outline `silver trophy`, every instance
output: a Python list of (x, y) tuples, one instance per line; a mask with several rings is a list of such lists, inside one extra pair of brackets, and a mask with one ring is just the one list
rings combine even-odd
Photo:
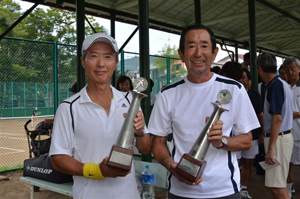
[(142, 77), (138, 77), (133, 83), (134, 90), (131, 93), (133, 97), (127, 115), (125, 119), (118, 138), (116, 144), (112, 147), (107, 165), (113, 167), (123, 170), (130, 171), (133, 157), (133, 142), (135, 130), (133, 124), (134, 124), (134, 120), (136, 116), (140, 106), (140, 102), (142, 98), (147, 97), (147, 94), (140, 93), (147, 89), (148, 85), (148, 81)]
[(213, 102), (214, 109), (209, 119), (205, 125), (196, 141), (190, 151), (190, 152), (183, 155), (176, 168), (176, 172), (188, 179), (194, 182), (198, 180), (202, 175), (206, 165), (205, 156), (207, 152), (210, 143), (207, 138), (207, 134), (209, 130), (214, 122), (218, 121), (221, 115), (225, 111), (229, 110), (222, 108), (221, 104), (226, 104), (230, 102), (232, 97), (231, 98), (231, 93), (227, 90), (222, 90), (218, 93), (217, 98), (218, 99), (214, 104)]

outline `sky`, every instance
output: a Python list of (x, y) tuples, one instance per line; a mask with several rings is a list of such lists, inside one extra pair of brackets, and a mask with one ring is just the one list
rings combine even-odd
[[(174, 46), (179, 47), (179, 42), (180, 36), (173, 34), (160, 31), (151, 29), (149, 31), (149, 49), (150, 55), (160, 54), (159, 51), (161, 51), (165, 45), (169, 45), (172, 47)], [(135, 30), (136, 26), (119, 22), (116, 22), (116, 40), (118, 44), (119, 48), (121, 47), (134, 30)], [(137, 32), (124, 49), (127, 52), (132, 52), (139, 53), (139, 32)], [(30, 8), (34, 3), (25, 2), (20, 0), (15, 0), (16, 3), (20, 4), (23, 13)], [(96, 20), (110, 32), (110, 21), (106, 19), (100, 18), (95, 17)], [(219, 51), (215, 61), (216, 62), (225, 57), (229, 55), (226, 51), (222, 51), (219, 45)], [(244, 55), (249, 50), (239, 49), (237, 53)], [(234, 51), (235, 48), (227, 46), (228, 50)], [(39, 5), (38, 7), (43, 7), (41, 8), (47, 9), (47, 7)], [(127, 56), (131, 55), (126, 54)], [(124, 57), (127, 58), (129, 57)]]

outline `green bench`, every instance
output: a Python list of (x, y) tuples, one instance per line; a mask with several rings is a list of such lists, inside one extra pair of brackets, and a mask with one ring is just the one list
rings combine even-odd
[[(30, 177), (21, 177), (20, 180), (21, 182), (26, 183), (31, 185), (31, 199), (34, 199), (34, 187), (38, 187), (42, 188), (58, 193), (68, 196), (72, 197), (72, 189), (73, 183), (67, 183), (59, 184), (46, 181)], [(161, 165), (157, 163), (153, 163), (138, 161), (140, 160), (135, 160), (134, 162), (135, 170), (138, 175), (142, 175), (141, 174), (144, 169), (146, 164), (148, 164), (155, 175), (155, 179), (154, 186), (158, 188), (166, 189), (167, 174), (167, 170)]]
[(58, 193), (68, 196), (72, 197), (72, 189), (73, 183), (67, 183), (59, 184), (46, 181), (30, 177), (22, 177), (21, 176), (20, 181), (31, 185), (31, 199), (34, 199), (34, 186), (42, 188)]

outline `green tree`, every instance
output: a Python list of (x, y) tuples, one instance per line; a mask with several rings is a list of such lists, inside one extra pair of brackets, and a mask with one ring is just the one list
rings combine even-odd
[[(1, 43), (0, 54), (0, 72), (3, 76), (3, 81), (26, 81), (30, 77), (30, 81), (41, 82), (52, 82), (53, 80), (52, 72), (53, 60), (53, 46), (50, 44), (30, 43), (16, 42), (17, 41), (6, 42), (2, 39)], [(76, 43), (76, 13), (60, 9), (50, 7), (47, 9), (37, 8), (11, 31), (7, 36), (11, 37), (50, 42), (56, 41), (59, 43), (75, 45)], [(58, 55), (61, 78), (58, 80), (65, 82), (70, 80), (70, 78), (64, 78), (70, 76), (72, 70), (73, 72), (75, 80), (76, 72), (76, 48), (71, 48), (61, 47), (59, 50), (59, 57)], [(19, 5), (11, 0), (0, 1), (0, 35), (21, 16), (21, 9)], [(107, 32), (107, 30), (102, 26), (91, 16), (87, 16), (94, 29), (98, 32)], [(21, 69), (17, 77), (12, 69), (16, 66), (27, 69), (35, 73), (30, 76)], [(86, 35), (89, 35), (93, 33), (92, 29), (86, 22)]]
[(171, 47), (169, 45), (165, 45), (161, 51), (159, 51), (160, 56), (163, 56), (161, 57), (156, 57), (154, 60), (154, 65), (158, 67), (159, 75), (162, 82), (166, 82), (167, 78), (166, 77), (167, 63), (167, 59), (163, 57), (169, 57), (170, 71), (170, 81), (173, 82), (183, 78), (187, 73), (186, 69), (181, 67), (181, 62), (178, 63), (179, 58), (178, 51), (177, 52), (178, 47), (175, 46)]
[[(165, 57), (169, 56), (171, 58), (179, 58), (179, 56), (177, 52), (178, 47), (175, 46), (175, 44), (172, 48), (170, 45), (166, 45), (162, 48), (163, 49), (159, 51), (159, 55), (163, 57)], [(165, 74), (166, 69), (167, 65), (167, 63), (166, 58), (165, 58), (158, 57), (154, 59), (154, 65), (158, 67), (159, 73), (160, 75)], [(170, 59), (170, 66), (174, 65), (174, 63), (176, 59)]]
[[(12, 30), (5, 36), (27, 39), (43, 41), (55, 41), (66, 44), (76, 44), (76, 13), (74, 12), (64, 10), (51, 7), (47, 9), (43, 9), (37, 7), (24, 19)], [(7, 30), (22, 14), (20, 5), (11, 0), (2, 0), (0, 3), (0, 34)], [(105, 28), (98, 23), (95, 18), (91, 16), (86, 16), (92, 25), (96, 32), (108, 32)], [(93, 33), (92, 28), (86, 23), (85, 30), (87, 36)]]
[[(10, 37), (42, 41), (43, 43), (12, 40), (3, 38), (0, 42), (0, 88), (3, 92), (0, 98), (0, 108), (9, 103), (8, 99), (11, 99), (11, 93), (13, 93), (14, 97), (18, 102), (13, 104), (21, 104), (24, 96), (24, 88), (26, 85), (26, 98), (34, 99), (36, 92), (35, 85), (43, 86), (53, 84), (53, 41), (57, 41), (58, 45), (58, 79), (59, 83), (74, 83), (76, 79), (76, 68), (77, 62), (76, 58), (77, 54), (76, 46), (76, 13), (60, 9), (49, 7), (48, 9), (36, 8), (12, 30), (5, 36)], [(20, 5), (12, 0), (0, 0), (0, 34), (4, 33), (22, 14)], [(95, 18), (91, 16), (87, 16), (90, 22), (97, 32), (107, 32), (107, 30), (97, 22)], [(86, 22), (85, 34), (89, 35), (93, 33), (92, 29)], [(38, 88), (39, 97), (46, 96), (46, 89)], [(19, 81), (21, 86), (16, 86), (11, 91), (10, 81), (17, 85)], [(68, 44), (68, 46), (64, 45), (59, 44)]]
[[(4, 33), (21, 15), (21, 9), (20, 5), (16, 3), (11, 0), (3, 0), (5, 1), (0, 1), (0, 34)], [(7, 36), (12, 37), (23, 37), (25, 34), (26, 36), (26, 31), (20, 26), (16, 26), (14, 29), (9, 32)]]

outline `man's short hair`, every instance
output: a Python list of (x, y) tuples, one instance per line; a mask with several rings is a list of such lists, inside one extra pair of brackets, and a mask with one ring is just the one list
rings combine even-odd
[(220, 72), (220, 75), (230, 78), (235, 79), (233, 80), (239, 81), (242, 77), (243, 72), (243, 68), (241, 64), (236, 62), (231, 61), (227, 61), (223, 66)]
[(258, 56), (256, 62), (258, 67), (261, 67), (264, 72), (269, 73), (275, 73), (276, 75), (277, 69), (277, 63), (275, 55), (272, 54), (267, 52), (264, 52)]
[(243, 57), (244, 62), (248, 60), (250, 60), (250, 53), (248, 52), (249, 53), (245, 53)]
[(71, 92), (75, 92), (76, 94), (77, 90), (77, 82), (76, 82), (71, 86), (73, 87), (69, 88), (70, 93)]
[(179, 46), (180, 50), (182, 53), (182, 54), (186, 53), (184, 52), (185, 44), (185, 37), (188, 31), (192, 30), (203, 29), (207, 31), (210, 35), (210, 37), (212, 45), (212, 54), (216, 48), (216, 41), (215, 36), (211, 29), (206, 26), (202, 25), (195, 24), (193, 25), (188, 26), (184, 29), (183, 29), (181, 34)]
[(300, 63), (299, 59), (293, 57), (289, 57), (285, 59), (283, 63), (284, 68), (285, 66), (290, 64), (294, 62), (295, 62), (298, 67), (300, 67)]

